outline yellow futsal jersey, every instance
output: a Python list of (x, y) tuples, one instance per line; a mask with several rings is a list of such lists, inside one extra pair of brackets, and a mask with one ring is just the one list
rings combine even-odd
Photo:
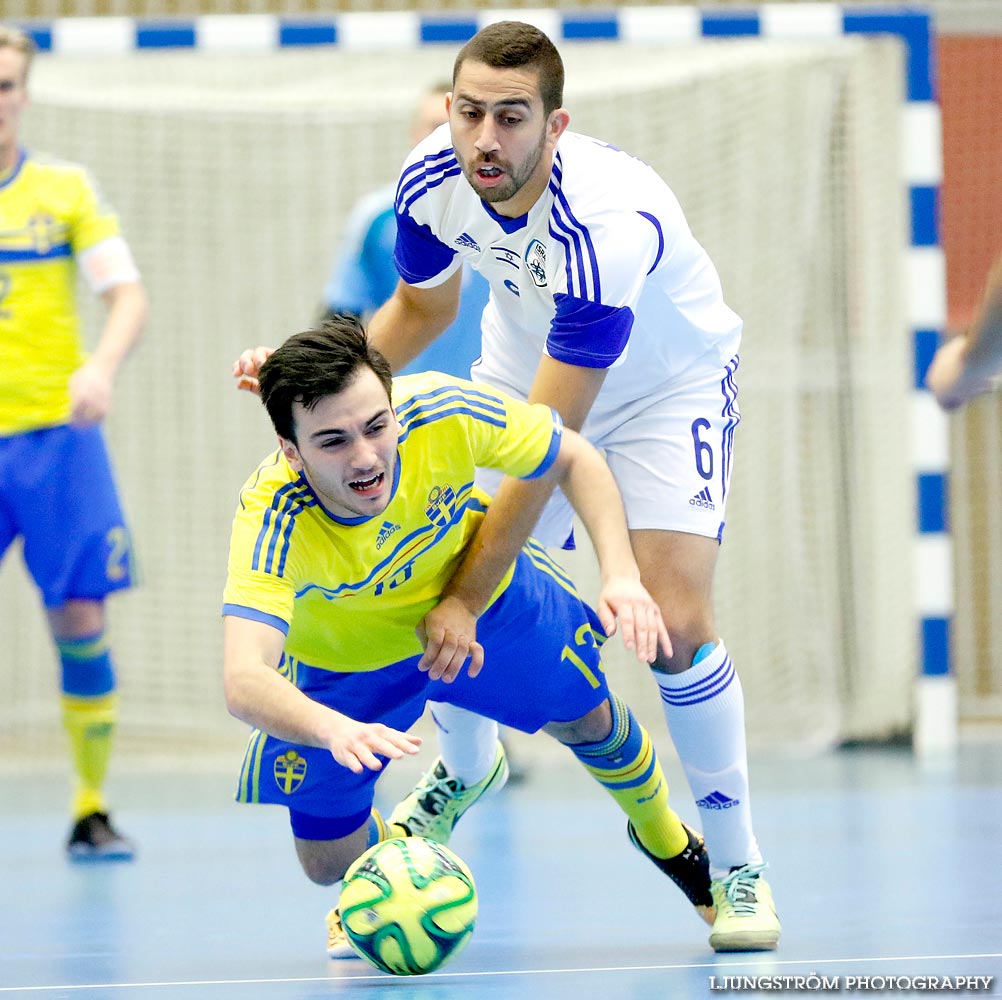
[[(552, 464), (560, 447), (560, 416), (542, 404), (528, 405), (485, 387), (431, 371), (394, 380), (395, 411), (402, 427), (391, 501), (380, 516), (340, 519), (321, 508), (306, 479), (290, 467), (280, 450), (265, 460), (243, 487), (232, 530), (223, 614), (265, 622), (286, 633), (285, 653), (309, 665), (338, 672), (372, 671), (422, 652), (414, 628), (437, 602), (483, 516), (489, 497), (474, 485), (476, 466), (497, 468), (524, 479), (542, 475)], [(509, 584), (510, 569), (494, 597)]]
[(22, 152), (10, 173), (0, 176), (0, 349), (4, 358), (0, 367), (0, 436), (65, 423), (70, 411), (68, 380), (84, 359), (76, 301), (77, 270), (74, 256), (119, 232), (117, 217), (101, 202), (85, 169), (74, 164), (30, 156)]

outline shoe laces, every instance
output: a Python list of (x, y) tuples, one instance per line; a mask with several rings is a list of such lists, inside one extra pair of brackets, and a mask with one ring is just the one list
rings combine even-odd
[(436, 779), (423, 788), (419, 799), (419, 803), (422, 809), (431, 816), (440, 816), (448, 803), (456, 797), (463, 789), (463, 783), (457, 778), (447, 776)]
[(756, 882), (758, 878), (768, 867), (767, 862), (758, 864), (748, 864), (738, 868), (729, 873), (722, 881), (726, 898), (733, 908), (735, 914), (745, 916), (755, 914), (758, 900), (756, 893)]

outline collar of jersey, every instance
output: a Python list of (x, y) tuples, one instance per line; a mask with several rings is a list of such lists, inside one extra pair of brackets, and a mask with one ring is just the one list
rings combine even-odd
[[(316, 495), (304, 474), (300, 472), (300, 478), (310, 491), (316, 500), (319, 508), (331, 519), (337, 523), (347, 526), (359, 525), (370, 521), (375, 517), (382, 517), (386, 510), (378, 515), (364, 516), (349, 518), (336, 515), (327, 509)], [(395, 498), (400, 479), (402, 460), (398, 448), (397, 459), (394, 472), (390, 499), (387, 504), (387, 509)]]
[(14, 181), (20, 172), (24, 164), (27, 157), (27, 152), (23, 148), (18, 150), (18, 157), (14, 165), (11, 169), (8, 175), (4, 177), (0, 177), (0, 190)]
[(481, 199), (484, 209), (500, 226), (506, 234), (512, 234), (525, 227), (528, 223), (529, 213), (513, 218), (501, 215), (494, 210), (489, 203)]

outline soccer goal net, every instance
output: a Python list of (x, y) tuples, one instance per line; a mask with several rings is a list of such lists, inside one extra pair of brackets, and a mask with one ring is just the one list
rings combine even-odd
[[(692, 228), (718, 265), (727, 299), (746, 321), (739, 381), (742, 418), (716, 592), (718, 624), (743, 678), (751, 744), (885, 736), (908, 725), (915, 642), (910, 553), (913, 508), (908, 429), (909, 347), (901, 295), (901, 261), (907, 233), (900, 161), (901, 51), (893, 41), (856, 38), (806, 43), (751, 40), (648, 47), (618, 43), (565, 44), (571, 127), (621, 147), (654, 164), (679, 196)], [(163, 52), (111, 57), (39, 57), (33, 72), (33, 99), (25, 120), (30, 147), (87, 164), (119, 213), (150, 292), (154, 312), (146, 340), (121, 373), (108, 433), (144, 576), (141, 587), (112, 601), (111, 636), (121, 679), (121, 743), (133, 751), (204, 752), (241, 745), (245, 729), (227, 717), (222, 695), (220, 611), (229, 529), (239, 487), (274, 440), (259, 402), (234, 390), (228, 371), (244, 346), (277, 343), (313, 321), (345, 215), (358, 196), (397, 176), (416, 94), (450, 73), (454, 48), (432, 45), (414, 51), (371, 54), (317, 48), (250, 56)], [(14, 551), (0, 572), (0, 630), (4, 637), (0, 739), (9, 758), (59, 749), (58, 671), (34, 592)], [(661, 735), (657, 691), (646, 671), (612, 650), (607, 667), (613, 683)], [(589, 594), (595, 582), (586, 551), (568, 559)], [(93, 337), (101, 310), (88, 305), (88, 324)]]

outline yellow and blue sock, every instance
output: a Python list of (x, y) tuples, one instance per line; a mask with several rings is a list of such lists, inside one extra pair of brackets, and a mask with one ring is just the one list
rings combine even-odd
[(376, 844), (388, 839), (403, 835), (391, 831), (401, 829), (395, 826), (389, 826), (377, 808), (373, 807), (368, 822), (368, 836), (366, 848), (370, 848)]
[(568, 745), (589, 772), (612, 796), (629, 818), (642, 844), (656, 857), (664, 859), (677, 856), (688, 846), (688, 835), (678, 816), (668, 805), (668, 786), (648, 732), (635, 718), (627, 705), (615, 693), (610, 693), (612, 717), (612, 731), (605, 740), (595, 743)]
[(105, 632), (90, 636), (57, 640), (57, 646), (61, 664), (63, 724), (69, 738), (72, 761), (77, 780), (72, 805), (73, 819), (79, 819), (91, 813), (106, 811), (103, 789), (110, 756), (117, 713), (115, 674)]

